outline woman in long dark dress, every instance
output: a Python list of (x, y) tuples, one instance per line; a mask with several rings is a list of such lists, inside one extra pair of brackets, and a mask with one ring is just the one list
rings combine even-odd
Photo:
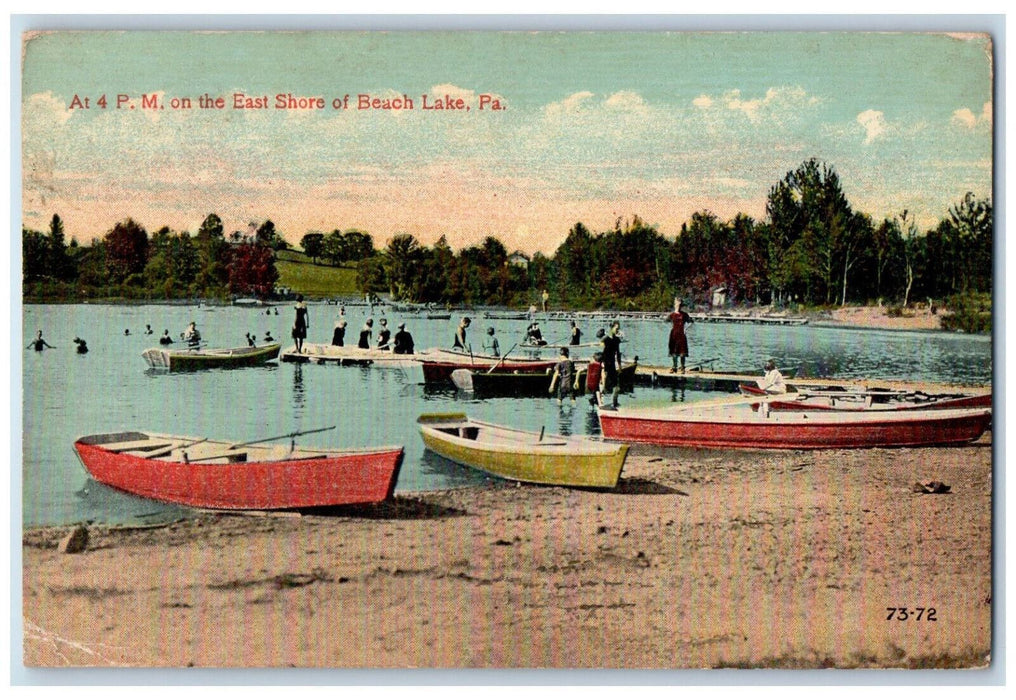
[(295, 321), (292, 332), (292, 336), (295, 342), (297, 353), (302, 353), (303, 343), (306, 338), (309, 325), (308, 307), (305, 303), (302, 295), (298, 295), (297, 300)]
[(690, 315), (683, 311), (683, 302), (676, 298), (674, 310), (668, 317), (672, 325), (669, 337), (668, 351), (672, 358), (672, 366), (671, 373), (676, 373), (678, 369), (678, 359), (680, 359), (680, 372), (684, 373), (686, 358), (689, 352), (685, 328), (686, 324), (693, 323)]

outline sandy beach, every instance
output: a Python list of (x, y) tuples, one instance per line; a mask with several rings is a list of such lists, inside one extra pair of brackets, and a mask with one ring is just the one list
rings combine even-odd
[(941, 330), (941, 317), (949, 311), (943, 308), (939, 309), (933, 315), (928, 307), (907, 310), (902, 316), (889, 316), (887, 306), (846, 306), (830, 312), (829, 317), (821, 319), (817, 323), (825, 323), (863, 328), (870, 328), (886, 330)]
[[(23, 535), (24, 661), (27, 666), (435, 668), (587, 668), (688, 669), (725, 667), (864, 668), (984, 667), (991, 653), (991, 561), (992, 453), (990, 432), (969, 447), (809, 452), (755, 452), (635, 449), (616, 489), (604, 492), (507, 484), (405, 496), (379, 506), (300, 515), (205, 515), (165, 527), (141, 530), (92, 529), (85, 553), (60, 554), (56, 546), (68, 528), (34, 529)], [(918, 493), (913, 485), (933, 481), (949, 484), (949, 493)], [(906, 619), (887, 620), (889, 608), (908, 608)]]

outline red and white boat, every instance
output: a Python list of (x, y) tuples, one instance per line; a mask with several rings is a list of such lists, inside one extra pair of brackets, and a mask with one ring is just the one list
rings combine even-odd
[(403, 457), (403, 447), (355, 450), (297, 448), (293, 444), (272, 446), (253, 443), (238, 443), (130, 431), (117, 433), (91, 435), (77, 439), (73, 446), (85, 468), (94, 479), (104, 484), (142, 497), (194, 507), (243, 510), (291, 509), (381, 502), (392, 496)]
[(771, 410), (766, 400), (752, 404), (752, 399), (737, 399), (720, 402), (702, 402), (675, 407), (600, 409), (599, 417), (602, 434), (607, 439), (667, 446), (714, 448), (779, 449), (867, 448), (964, 444), (978, 439), (991, 424), (991, 408), (966, 408), (889, 411)]

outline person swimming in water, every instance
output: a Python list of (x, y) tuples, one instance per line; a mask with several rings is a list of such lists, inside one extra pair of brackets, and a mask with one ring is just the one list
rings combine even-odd
[(36, 350), (34, 351), (40, 352), (47, 348), (51, 349), (55, 349), (54, 346), (49, 345), (42, 337), (42, 331), (39, 330), (35, 339), (32, 340), (27, 347)]

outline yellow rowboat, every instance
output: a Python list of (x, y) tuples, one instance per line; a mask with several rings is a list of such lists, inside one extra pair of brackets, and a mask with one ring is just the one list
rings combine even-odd
[(548, 485), (600, 488), (612, 488), (616, 486), (629, 449), (627, 444), (606, 443), (579, 436), (545, 435), (541, 432), (523, 431), (474, 420), (461, 413), (420, 415), (418, 422), (422, 437), (427, 448), (447, 459), (508, 480)]

